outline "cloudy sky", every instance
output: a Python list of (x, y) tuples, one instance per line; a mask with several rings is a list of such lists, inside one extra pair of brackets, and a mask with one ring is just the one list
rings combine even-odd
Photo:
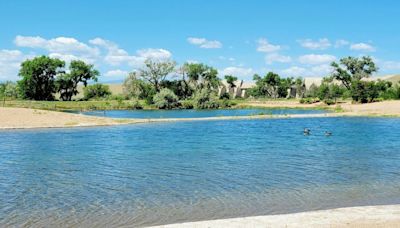
[(188, 0), (104, 1), (80, 1), (76, 0), (38, 1), (6, 0), (0, 2), (0, 81), (18, 79), (18, 71), (21, 61), (42, 54), (67, 60), (81, 59), (96, 66), (102, 73), (101, 82), (121, 81), (128, 72), (140, 67), (146, 58), (172, 58), (180, 64), (187, 62), (202, 62), (213, 66), (218, 69), (221, 75), (234, 74), (245, 80), (251, 80), (253, 73), (264, 74), (268, 71), (274, 71), (284, 76), (325, 76), (331, 71), (329, 63), (346, 56), (357, 56), (368, 55), (373, 57), (380, 68), (378, 75), (400, 73), (400, 33), (398, 29), (400, 22), (400, 1), (377, 1), (360, 0), (350, 1), (339, 0), (330, 2), (313, 0), (273, 1), (252, 0), (234, 1), (223, 0), (215, 1)]

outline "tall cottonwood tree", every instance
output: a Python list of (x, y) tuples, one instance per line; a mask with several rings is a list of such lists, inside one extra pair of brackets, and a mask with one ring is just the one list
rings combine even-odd
[(19, 75), (22, 79), (18, 81), (18, 85), (21, 93), (21, 97), (26, 99), (39, 100), (54, 100), (54, 94), (56, 91), (55, 79), (57, 75), (64, 73), (63, 67), (65, 66), (65, 62), (61, 60), (55, 58), (51, 58), (47, 56), (41, 56), (25, 61), (21, 64), (21, 68), (19, 72)]
[(139, 76), (153, 85), (155, 90), (158, 92), (160, 91), (162, 84), (166, 79), (168, 75), (174, 72), (176, 64), (177, 63), (171, 60), (163, 60), (147, 59), (144, 63), (144, 67), (139, 70)]
[(57, 77), (56, 82), (57, 86), (57, 90), (60, 94), (60, 98), (64, 101), (71, 101), (72, 97), (78, 93), (78, 84), (81, 83), (86, 87), (89, 80), (97, 81), (97, 78), (100, 74), (98, 70), (96, 70), (92, 64), (87, 64), (80, 60), (72, 60), (69, 67), (70, 73), (61, 74)]
[(334, 70), (333, 75), (332, 73), (332, 78), (342, 82), (345, 87), (350, 90), (353, 82), (358, 82), (364, 78), (369, 78), (373, 73), (378, 71), (378, 69), (370, 56), (364, 56), (360, 58), (350, 56), (345, 58), (340, 59), (339, 63), (334, 62), (330, 63)]

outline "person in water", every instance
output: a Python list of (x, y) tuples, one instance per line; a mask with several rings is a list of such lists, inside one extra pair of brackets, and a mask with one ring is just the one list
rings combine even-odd
[(307, 128), (304, 128), (304, 132), (303, 130), (304, 135), (309, 135), (311, 132), (311, 130)]
[(325, 136), (331, 136), (333, 134), (329, 131), (325, 131)]

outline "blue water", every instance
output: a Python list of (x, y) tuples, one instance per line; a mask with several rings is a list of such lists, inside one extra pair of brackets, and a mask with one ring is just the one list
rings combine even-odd
[[(90, 227), (140, 226), (209, 219), (294, 212), (347, 206), (400, 203), (400, 118), (306, 118), (296, 119), (245, 120), (162, 123), (90, 128), (0, 131), (0, 227), (12, 226), (43, 227), (75, 226)], [(305, 126), (311, 129), (311, 135), (306, 136), (301, 132)], [(323, 136), (326, 130), (332, 131), (332, 137)]]
[(230, 116), (236, 116), (257, 115), (262, 114), (267, 115), (272, 114), (276, 115), (293, 114), (314, 114), (323, 113), (327, 112), (323, 110), (291, 109), (271, 109), (254, 108), (250, 109), (225, 109), (203, 110), (194, 110), (196, 109), (188, 110), (120, 110), (98, 111), (91, 111), (83, 112), (83, 114), (97, 116), (103, 116), (115, 118), (192, 118), (207, 117)]

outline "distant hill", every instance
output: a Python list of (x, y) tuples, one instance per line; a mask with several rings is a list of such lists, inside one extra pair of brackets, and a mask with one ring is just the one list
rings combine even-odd
[(386, 80), (392, 82), (394, 84), (400, 82), (400, 74), (396, 74), (398, 75), (388, 75), (381, 78), (384, 80)]
[[(112, 84), (104, 83), (104, 84), (109, 86), (110, 90), (112, 93), (112, 95), (119, 95), (123, 94), (123, 89), (122, 84)], [(79, 85), (78, 87), (78, 91), (79, 93), (75, 96), (73, 97), (76, 99), (83, 98), (83, 85)]]

